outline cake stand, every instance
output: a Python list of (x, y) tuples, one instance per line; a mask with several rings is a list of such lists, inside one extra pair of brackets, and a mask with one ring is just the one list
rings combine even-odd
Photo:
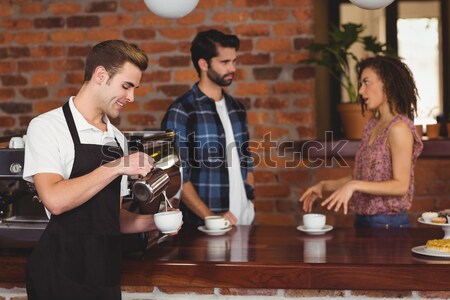
[(424, 224), (435, 226), (437, 226), (441, 227), (444, 232), (444, 236), (443, 239), (450, 239), (450, 224), (448, 223), (441, 223), (443, 224), (428, 222), (424, 221), (424, 220), (421, 216), (419, 219), (418, 217), (418, 222)]

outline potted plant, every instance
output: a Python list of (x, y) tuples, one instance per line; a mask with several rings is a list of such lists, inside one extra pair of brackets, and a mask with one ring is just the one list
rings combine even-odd
[[(355, 65), (363, 58), (352, 52), (352, 46), (358, 44), (363, 47), (365, 56), (374, 55), (392, 55), (392, 51), (388, 47), (388, 46), (377, 41), (376, 37), (372, 36), (361, 36), (365, 28), (362, 24), (346, 23), (339, 27), (333, 26), (329, 33), (329, 39), (328, 43), (314, 43), (307, 46), (312, 57), (302, 62), (323, 66), (328, 69), (332, 77), (336, 79), (344, 90), (347, 99), (343, 99), (342, 103), (338, 105), (338, 110), (341, 114), (341, 120), (344, 132), (347, 138), (352, 139), (360, 139), (362, 135), (362, 129), (366, 121), (371, 118), (373, 114), (369, 112), (364, 115), (361, 111), (361, 104), (358, 95), (358, 88)], [(356, 114), (356, 120), (346, 120), (349, 114), (353, 116)], [(359, 122), (360, 126), (356, 126)]]

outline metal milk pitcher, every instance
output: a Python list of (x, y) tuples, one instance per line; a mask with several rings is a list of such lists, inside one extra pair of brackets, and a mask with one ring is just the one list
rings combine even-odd
[(144, 177), (135, 181), (132, 186), (132, 190), (135, 198), (141, 202), (150, 203), (160, 196), (162, 192), (166, 189), (168, 185), (170, 180), (169, 176), (166, 171), (159, 168), (157, 168), (148, 174)]

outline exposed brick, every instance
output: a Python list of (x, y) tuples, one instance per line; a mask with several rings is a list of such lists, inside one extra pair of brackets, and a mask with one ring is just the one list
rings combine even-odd
[(411, 208), (410, 207), (410, 212), (419, 212), (421, 213), (425, 211), (434, 211), (438, 210), (438, 207), (436, 207), (436, 199), (431, 197), (414, 197)]
[(198, 76), (196, 71), (193, 69), (189, 69), (187, 70), (177, 70), (173, 71), (175, 72), (174, 76), (175, 82), (194, 82), (198, 80)]
[(145, 96), (147, 95), (154, 90), (152, 85), (148, 84), (144, 84), (146, 85), (140, 85), (140, 87), (139, 88), (135, 90), (135, 95), (138, 96)]
[(277, 181), (276, 172), (271, 171), (259, 170), (255, 170), (254, 173), (255, 180), (256, 184), (261, 183), (274, 183)]
[(145, 72), (142, 77), (141, 82), (169, 82), (171, 77), (171, 73), (168, 71), (155, 71), (151, 72)]
[(166, 96), (171, 97), (177, 97), (183, 94), (188, 90), (190, 89), (190, 85), (183, 85), (179, 84), (181, 85), (169, 85), (159, 86), (157, 87), (157, 91), (159, 91), (163, 92)]
[(11, 30), (28, 30), (33, 28), (33, 24), (32, 20), (24, 18), (19, 18), (21, 19), (4, 19), (0, 22), (4, 30), (6, 29)]
[(229, 1), (230, 0), (211, 0), (207, 1), (199, 1), (197, 8), (198, 9), (207, 9), (220, 7), (224, 7), (228, 5)]
[(174, 51), (177, 49), (177, 45), (173, 43), (157, 42), (153, 43), (145, 43), (141, 45), (141, 50), (142, 48), (145, 52), (150, 54), (155, 53), (166, 53)]
[(159, 29), (160, 34), (164, 37), (171, 39), (179, 40), (183, 39), (187, 39), (191, 40), (194, 36), (196, 34), (196, 30), (192, 28), (181, 27), (167, 27)]
[(222, 12), (218, 12), (213, 15), (213, 19), (215, 22), (222, 23), (229, 23), (229, 22), (233, 23), (244, 22), (248, 20), (249, 16), (249, 12), (245, 11), (220, 11)]
[(277, 225), (290, 225), (295, 224), (294, 220), (294, 216), (295, 215), (291, 214), (262, 213), (258, 214), (257, 214), (255, 219), (257, 224), (266, 225), (264, 224)]
[(238, 60), (241, 65), (256, 65), (269, 64), (270, 62), (270, 54), (247, 54), (247, 53), (238, 56)]
[(195, 12), (195, 11), (191, 13), (183, 17), (184, 18), (177, 19), (177, 23), (181, 25), (194, 25), (201, 24), (205, 22), (206, 15), (205, 12)]
[(249, 110), (249, 108), (250, 110), (252, 105), (251, 103), (251, 99), (247, 97), (234, 97), (234, 99), (244, 105), (245, 109)]
[(109, 12), (115, 12), (117, 9), (117, 2), (115, 1), (100, 1), (98, 2), (90, 2), (87, 6), (86, 8), (86, 12), (90, 13)]
[(61, 74), (59, 73), (42, 73), (38, 74), (32, 75), (31, 82), (34, 85), (43, 85), (41, 86), (54, 85), (59, 84), (61, 80)]
[(314, 69), (315, 68), (309, 67), (299, 67), (294, 70), (293, 77), (294, 80), (298, 80), (309, 79), (313, 78), (315, 74)]
[(345, 291), (339, 290), (303, 290), (291, 289), (287, 289), (285, 292), (285, 296), (289, 298), (312, 298), (316, 297), (331, 298), (338, 298), (345, 297)]
[(0, 74), (9, 74), (17, 70), (17, 65), (15, 61), (0, 61)]
[(0, 59), (8, 58), (12, 58), (29, 57), (30, 55), (30, 49), (27, 47), (8, 47), (6, 48), (0, 48)]
[(13, 15), (13, 6), (9, 5), (0, 5), (0, 17), (9, 17)]
[(284, 113), (275, 113), (274, 117), (277, 124), (312, 124), (313, 121), (312, 114), (313, 113), (307, 112)]
[(80, 56), (84, 58), (85, 57), (88, 55), (92, 47), (93, 46), (71, 46), (69, 47), (68, 48), (68, 56)]
[(69, 71), (78, 70), (84, 70), (84, 61), (81, 59), (64, 59), (60, 60), (54, 60), (52, 64), (53, 65), (53, 69), (58, 70), (71, 70)]
[(155, 30), (154, 30), (150, 28), (131, 28), (133, 29), (128, 29), (124, 30), (123, 34), (125, 38), (130, 39), (146, 40), (155, 38), (156, 34)]
[(247, 115), (248, 120), (249, 124), (253, 125), (256, 124), (264, 124), (268, 122), (270, 122), (269, 117), (269, 113), (265, 112), (248, 112)]
[(173, 101), (173, 99), (152, 99), (152, 100), (146, 103), (144, 103), (143, 108), (146, 111), (166, 111)]
[(122, 111), (125, 112), (136, 112), (140, 111), (140, 107), (139, 103), (135, 102), (130, 102), (132, 103), (127, 103), (124, 107)]
[(272, 126), (268, 127), (269, 126), (254, 126), (254, 138), (261, 138), (270, 133), (272, 137), (272, 138), (277, 139), (284, 137), (285, 137), (289, 134), (289, 130), (288, 130), (284, 128)]
[(132, 25), (134, 21), (134, 19), (132, 15), (118, 14), (113, 14), (115, 15), (102, 16), (100, 22), (101, 26), (107, 26), (105, 27), (112, 26), (125, 26)]
[(94, 29), (90, 30), (86, 33), (86, 40), (93, 41), (96, 43), (100, 42), (105, 40), (118, 39), (121, 37), (121, 33), (119, 29), (111, 28), (107, 29), (103, 29), (99, 28), (98, 29)]
[(260, 82), (256, 82), (254, 83), (238, 83), (238, 86), (235, 93), (237, 96), (248, 95), (265, 95), (270, 94), (270, 89), (268, 84)]
[(25, 14), (34, 15), (39, 14), (45, 11), (45, 8), (43, 4), (41, 3), (24, 3), (20, 5), (20, 14)]
[[(271, 200), (255, 199), (253, 202), (255, 206), (255, 210), (258, 211), (258, 214), (262, 213), (273, 212), (275, 211), (275, 205), (274, 201)], [(256, 185), (256, 189), (258, 188)]]
[(17, 32), (14, 39), (17, 44), (27, 44), (25, 45), (34, 44), (41, 44), (45, 43), (48, 39), (47, 33), (43, 32)]
[(9, 128), (7, 127), (12, 127), (14, 126), (16, 122), (15, 123), (15, 118), (8, 116), (0, 116), (0, 127), (4, 127)]
[(19, 91), (22, 96), (29, 99), (35, 99), (44, 98), (48, 96), (48, 92), (47, 88), (41, 87), (35, 87), (31, 88), (28, 88), (22, 89)]
[(263, 39), (259, 39), (256, 43), (256, 47), (258, 50), (267, 51), (279, 51), (292, 50), (292, 43), (290, 39), (284, 38), (261, 38)]
[(280, 83), (275, 83), (274, 88), (275, 93), (280, 94), (305, 94), (303, 93), (312, 94), (313, 92), (313, 87), (312, 82), (278, 82)]
[(286, 6), (299, 7), (312, 6), (314, 0), (272, 0), (274, 1), (273, 4), (277, 6)]
[(140, 17), (138, 20), (138, 24), (140, 24), (146, 26), (165, 25), (170, 24), (171, 22), (171, 20), (166, 18), (163, 18), (151, 13), (150, 13)]
[(65, 23), (63, 18), (61, 17), (49, 17), (47, 18), (40, 18), (34, 19), (34, 27), (38, 29), (47, 28), (59, 28), (64, 27)]
[(77, 91), (78, 93), (78, 88), (72, 87), (64, 87), (66, 88), (62, 88), (58, 89), (55, 95), (56, 97), (61, 98), (68, 98), (68, 97), (76, 95)]
[(19, 61), (18, 64), (18, 69), (20, 72), (37, 71), (46, 71), (49, 69), (50, 65), (49, 61), (39, 60), (34, 60), (32, 61)]
[(256, 20), (273, 21), (280, 21), (285, 20), (288, 18), (289, 12), (288, 10), (278, 10), (273, 9), (269, 10), (257, 10), (252, 12), (252, 19)]
[(309, 34), (313, 34), (313, 23), (309, 21), (300, 21), (302, 22), (290, 23), (275, 24), (273, 28), (273, 32), (278, 36), (292, 36)]
[(63, 31), (54, 31), (50, 33), (50, 39), (55, 43), (80, 43), (84, 41), (85, 39), (85, 32), (80, 30), (67, 30)]
[(280, 67), (266, 67), (264, 68), (254, 68), (253, 71), (254, 76), (256, 80), (277, 80), (282, 70), (282, 68)]
[(309, 53), (305, 51), (297, 52), (285, 51), (287, 52), (279, 52), (274, 55), (274, 59), (273, 60), (275, 64), (279, 64), (282, 65), (284, 64), (295, 65), (304, 60), (308, 58), (309, 58)]
[(68, 2), (63, 2), (59, 3), (53, 3), (49, 4), (48, 9), (53, 15), (73, 15), (81, 12), (82, 7), (80, 3)]
[(127, 116), (127, 119), (130, 124), (144, 126), (154, 126), (156, 122), (156, 118), (151, 115), (145, 114), (132, 114)]
[(303, 126), (299, 126), (296, 128), (297, 134), (301, 139), (307, 139), (312, 138), (316, 136), (316, 132), (315, 128), (307, 127)]
[(310, 7), (305, 7), (301, 9), (295, 9), (293, 12), (293, 14), (297, 21), (298, 20), (311, 20), (312, 18), (312, 8)]
[(270, 97), (264, 97), (262, 98), (257, 98), (255, 102), (255, 108), (272, 109), (278, 110), (281, 109), (289, 107), (289, 103), (288, 99), (284, 98)]
[(14, 35), (13, 34), (2, 32), (4, 33), (0, 33), (0, 44), (7, 44), (7, 45), (12, 43), (14, 39)]
[(294, 39), (294, 47), (296, 50), (300, 50), (304, 49), (310, 45), (313, 41), (313, 39), (311, 38), (298, 38)]
[(70, 28), (81, 28), (98, 27), (100, 23), (100, 21), (99, 16), (88, 16), (82, 15), (84, 16), (71, 16), (67, 18), (67, 27)]
[(2, 75), (0, 78), (3, 85), (4, 86), (23, 86), (27, 84), (28, 82), (27, 78), (21, 75)]
[(159, 65), (163, 67), (169, 68), (176, 67), (185, 67), (190, 66), (191, 58), (187, 56), (163, 56), (159, 58)]
[(16, 114), (31, 113), (32, 111), (32, 105), (29, 103), (25, 103), (7, 102), (1, 102), (0, 105), (0, 109), (9, 114)]
[(120, 6), (125, 10), (131, 12), (140, 12), (148, 10), (147, 6), (145, 5), (144, 1), (136, 1), (132, 0), (130, 1), (120, 1)]
[(62, 56), (66, 55), (66, 48), (62, 46), (37, 46), (39, 47), (32, 48), (31, 51), (31, 56), (34, 57), (45, 57), (43, 58), (49, 57), (53, 57)]
[(36, 113), (41, 114), (59, 107), (63, 105), (66, 102), (56, 101), (39, 101), (34, 104), (34, 110)]
[(2, 100), (14, 98), (15, 94), (15, 93), (14, 89), (8, 88), (0, 88), (0, 100)]
[(84, 80), (84, 74), (83, 72), (79, 72), (77, 73), (67, 73), (66, 75), (65, 82), (69, 84), (83, 84)]
[(270, 5), (269, 0), (233, 0), (233, 6), (238, 7), (253, 7), (266, 6)]

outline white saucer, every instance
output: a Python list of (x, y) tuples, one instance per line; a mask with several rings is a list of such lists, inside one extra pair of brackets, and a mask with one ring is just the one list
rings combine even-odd
[(304, 232), (311, 235), (321, 235), (333, 229), (333, 226), (329, 225), (325, 225), (323, 228), (319, 229), (307, 229), (302, 225), (301, 225), (297, 227), (297, 230)]
[(232, 226), (227, 227), (225, 228), (214, 230), (210, 230), (208, 229), (204, 226), (199, 226), (198, 229), (199, 230), (209, 235), (221, 235), (231, 230), (232, 228)]
[(430, 256), (437, 257), (443, 257), (450, 258), (450, 253), (446, 252), (436, 251), (426, 249), (426, 246), (424, 245), (421, 246), (413, 247), (411, 250), (413, 253)]

